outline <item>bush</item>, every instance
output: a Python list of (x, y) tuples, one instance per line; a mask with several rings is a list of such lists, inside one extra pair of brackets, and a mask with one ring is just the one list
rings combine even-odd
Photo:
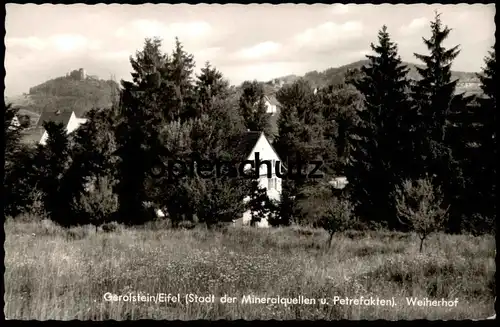
[(120, 227), (120, 226), (117, 222), (113, 221), (113, 222), (103, 224), (101, 227), (104, 233), (105, 232), (113, 232), (117, 231)]
[[(178, 226), (177, 226), (178, 228), (187, 229), (192, 229), (196, 227), (196, 224), (194, 222), (186, 220), (179, 222)], [(215, 225), (218, 226), (218, 224)], [(220, 224), (222, 224), (221, 222)]]
[(116, 212), (118, 208), (118, 196), (112, 192), (112, 185), (107, 177), (99, 177), (95, 182), (95, 188), (81, 195), (78, 199), (74, 201), (74, 208), (81, 219), (81, 222), (91, 223), (97, 227), (99, 225), (106, 222), (111, 218), (112, 214)]
[(462, 220), (462, 231), (471, 233), (472, 235), (477, 236), (486, 234), (490, 234), (495, 235), (495, 217), (489, 217), (476, 213), (470, 217)]

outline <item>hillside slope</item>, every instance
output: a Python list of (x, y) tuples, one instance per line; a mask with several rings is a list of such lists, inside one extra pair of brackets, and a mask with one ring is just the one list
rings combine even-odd
[[(361, 60), (339, 67), (326, 69), (323, 72), (313, 71), (307, 73), (302, 77), (310, 83), (314, 87), (320, 88), (332, 84), (339, 84), (344, 82), (346, 73), (352, 70), (359, 69), (363, 66), (368, 64), (369, 60)], [(469, 72), (452, 71), (452, 78), (459, 80), (457, 87), (457, 93), (480, 93), (481, 91), (479, 85), (480, 82), (475, 73)], [(289, 76), (279, 77), (274, 79), (266, 83), (270, 93), (277, 91), (282, 85), (286, 85), (291, 83), (301, 77), (294, 75), (287, 75)], [(405, 62), (404, 64), (407, 65), (410, 70), (408, 75), (410, 79), (417, 80), (421, 78), (417, 71), (416, 67), (421, 67), (423, 66)]]
[(46, 111), (54, 111), (59, 110), (64, 111), (69, 110), (73, 110), (77, 116), (81, 117), (87, 111), (95, 107), (107, 107), (111, 106), (113, 96), (117, 94), (119, 86), (115, 81), (98, 79), (94, 77), (87, 77), (79, 79), (71, 75), (52, 79), (29, 89), (29, 94), (4, 99), (15, 106), (34, 113), (39, 114)]

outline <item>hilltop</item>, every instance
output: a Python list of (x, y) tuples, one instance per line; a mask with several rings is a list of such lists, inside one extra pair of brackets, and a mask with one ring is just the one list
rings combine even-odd
[[(343, 83), (345, 80), (345, 75), (350, 71), (356, 70), (369, 63), (369, 60), (361, 60), (349, 64), (334, 68), (329, 68), (321, 72), (313, 71), (307, 72), (304, 76), (290, 75), (279, 77), (265, 83), (266, 91), (270, 93), (274, 93), (281, 87), (284, 85), (290, 84), (300, 78), (304, 78), (306, 80), (314, 87), (320, 88), (332, 84), (337, 85)], [(452, 71), (452, 78), (459, 80), (457, 88), (457, 93), (465, 92), (470, 93), (480, 93), (480, 82), (475, 73), (471, 72)], [(423, 67), (423, 66), (411, 63), (404, 62), (410, 70), (408, 75), (410, 79), (417, 80), (421, 78), (417, 71), (416, 67)]]
[(40, 115), (42, 112), (59, 110), (64, 111), (69, 110), (73, 110), (77, 116), (81, 117), (86, 112), (94, 107), (111, 107), (113, 97), (118, 93), (119, 85), (115, 81), (99, 79), (98, 77), (86, 75), (84, 69), (72, 71), (65, 76), (55, 78), (30, 88), (29, 93), (19, 96), (6, 98), (5, 101), (11, 103), (15, 106), (32, 113)]

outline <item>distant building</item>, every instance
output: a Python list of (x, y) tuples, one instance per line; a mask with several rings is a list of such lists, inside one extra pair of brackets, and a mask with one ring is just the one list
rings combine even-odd
[(342, 176), (334, 178), (328, 182), (333, 188), (338, 189), (342, 189), (346, 187), (349, 182), (345, 176)]
[[(68, 134), (72, 132), (88, 120), (84, 118), (79, 118), (75, 115), (74, 111), (68, 112), (70, 111), (57, 111), (55, 112), (43, 112), (39, 120), (37, 127), (43, 129), (43, 123), (51, 121), (57, 123), (62, 123), (66, 130)], [(44, 130), (41, 138), (38, 143), (44, 145), (45, 145), (48, 137), (48, 133)]]
[(81, 69), (71, 71), (70, 73), (67, 73), (66, 77), (70, 77), (76, 80), (84, 80), (86, 77), (86, 73), (84, 69), (83, 68), (79, 68)]
[(84, 80), (86, 77), (86, 73), (84, 69), (82, 68), (80, 68), (78, 72), (79, 72), (79, 78), (80, 80)]
[(266, 95), (264, 98), (265, 104), (267, 109), (267, 113), (269, 113), (273, 114), (277, 113), (277, 108), (279, 103), (274, 95)]
[(20, 126), (21, 128), (21, 125), (17, 116), (14, 116), (12, 120), (11, 121), (9, 128), (10, 130), (14, 130), (19, 128)]

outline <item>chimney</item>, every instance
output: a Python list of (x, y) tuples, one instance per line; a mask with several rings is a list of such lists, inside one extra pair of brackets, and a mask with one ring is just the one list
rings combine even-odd
[(60, 109), (59, 111), (58, 109), (55, 113), (56, 115), (60, 115), (61, 113)]

